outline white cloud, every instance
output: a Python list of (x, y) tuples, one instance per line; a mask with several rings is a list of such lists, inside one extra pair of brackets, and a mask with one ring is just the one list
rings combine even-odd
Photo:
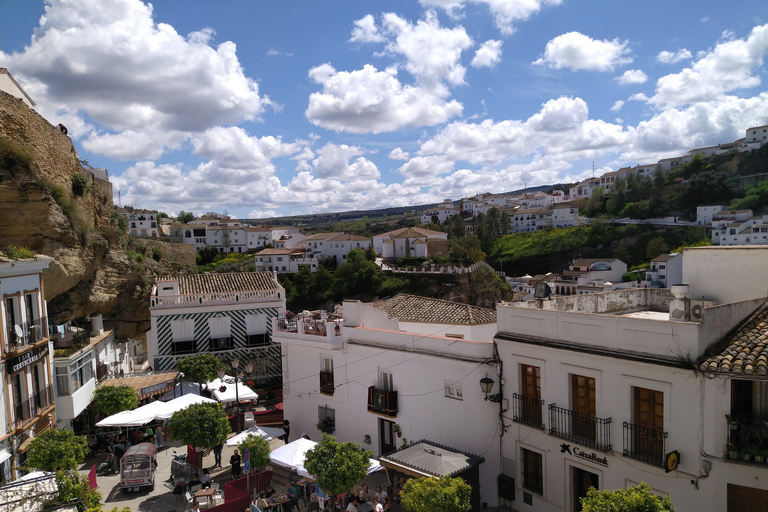
[(407, 160), (410, 156), (409, 152), (404, 151), (400, 148), (395, 148), (389, 153), (388, 157), (393, 160)]
[(294, 54), (292, 52), (288, 52), (275, 49), (269, 49), (267, 53), (268, 56), (285, 57), (293, 57)]
[(555, 69), (568, 68), (572, 70), (611, 71), (616, 67), (632, 62), (632, 58), (627, 56), (630, 52), (627, 42), (621, 42), (617, 39), (611, 40), (596, 40), (578, 32), (568, 32), (549, 41), (546, 46), (544, 55), (532, 64), (545, 65)]
[(710, 17), (708, 16), (703, 17), (699, 18), (699, 21), (702, 23), (706, 23), (710, 21)]
[(665, 108), (705, 101), (710, 101), (731, 91), (759, 86), (761, 82), (760, 76), (752, 74), (752, 70), (762, 65), (764, 56), (768, 50), (768, 24), (754, 27), (747, 39), (736, 39), (718, 43), (713, 49), (680, 73), (667, 75), (658, 79), (654, 96), (648, 100), (651, 104)]
[[(374, 164), (365, 158), (359, 156), (363, 154), (362, 149), (356, 146), (349, 146), (344, 144), (338, 145), (328, 142), (325, 146), (317, 151), (319, 156), (313, 161), (314, 169), (314, 173), (317, 178), (327, 179), (331, 178), (338, 179), (363, 178), (370, 178), (375, 179), (380, 177), (378, 170)], [(354, 162), (350, 164), (350, 158), (359, 157)]]
[(475, 56), (470, 64), (476, 68), (486, 67), (493, 68), (501, 60), (501, 51), (502, 41), (498, 40), (488, 40), (482, 44), (480, 48), (476, 52)]
[(349, 40), (349, 42), (371, 42), (375, 43), (384, 42), (385, 38), (380, 34), (377, 27), (376, 27), (374, 18), (370, 13), (359, 20), (354, 21), (355, 27), (352, 31), (352, 36)]
[(674, 52), (666, 51), (662, 51), (657, 55), (656, 60), (661, 63), (668, 64), (673, 64), (685, 60), (691, 59), (692, 55), (690, 51), (684, 48)]
[(104, 155), (120, 160), (159, 159), (166, 151), (179, 149), (184, 141), (191, 136), (191, 132), (171, 131), (135, 131), (130, 129), (116, 133), (101, 133), (95, 130), (90, 131), (82, 141), (83, 148), (92, 153)]
[[(428, 90), (423, 87), (404, 85), (397, 79), (397, 70), (393, 67), (381, 72), (371, 65), (365, 65), (363, 69), (350, 72), (336, 72), (328, 64), (309, 70), (310, 77), (323, 84), (323, 91), (311, 93), (305, 115), (314, 124), (330, 130), (358, 133), (378, 133), (396, 130), (402, 128), (435, 125), (461, 114), (463, 106), (455, 100), (445, 101), (448, 91), (443, 87)], [(330, 69), (335, 73), (329, 74)]]
[(625, 103), (625, 101), (621, 100), (617, 100), (614, 104), (610, 109), (612, 111), (617, 112), (622, 108)]
[(493, 16), (496, 27), (505, 35), (511, 35), (515, 30), (513, 24), (518, 21), (524, 21), (540, 11), (543, 5), (556, 5), (560, 4), (562, 0), (529, 0), (519, 1), (497, 0), (420, 0), (423, 5), (434, 7), (439, 7), (447, 11), (453, 18), (459, 18), (465, 3), (474, 3), (487, 5)]
[[(207, 28), (182, 36), (169, 25), (153, 21), (152, 7), (137, 0), (117, 0), (107, 3), (97, 0), (48, 3), (31, 43), (20, 53), (0, 54), (3, 65), (12, 69), (16, 77), (33, 93), (40, 113), (58, 124), (62, 111), (69, 116), (87, 117), (100, 125), (102, 130), (89, 136), (88, 143), (94, 151), (118, 158), (154, 157), (169, 148), (177, 147), (176, 141), (170, 142), (167, 133), (200, 132), (220, 124), (233, 124), (258, 118), (271, 101), (260, 94), (258, 84), (246, 76), (237, 57), (235, 44), (228, 40), (212, 47), (214, 32)], [(74, 123), (70, 122), (73, 137), (87, 136), (77, 128), (91, 128), (86, 122)]]
[(617, 82), (623, 85), (630, 84), (641, 84), (646, 82), (648, 78), (646, 74), (641, 70), (626, 70), (621, 76), (614, 78)]

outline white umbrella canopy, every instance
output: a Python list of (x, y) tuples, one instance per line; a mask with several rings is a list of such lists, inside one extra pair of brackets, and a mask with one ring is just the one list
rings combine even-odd
[(295, 441), (278, 448), (270, 453), (270, 461), (279, 465), (288, 467), (293, 470), (303, 469), (305, 457), (307, 451), (314, 448), (318, 443), (304, 438), (300, 438)]
[[(254, 400), (258, 398), (258, 394), (254, 392), (247, 386), (239, 382), (236, 384), (237, 392), (235, 389), (234, 377), (225, 375), (223, 379), (216, 379), (206, 384), (207, 389), (211, 391), (214, 397), (221, 402), (227, 402), (239, 400)], [(223, 391), (219, 391), (223, 387), (227, 388)]]
[(157, 415), (168, 405), (162, 402), (156, 401), (145, 405), (136, 409), (128, 411), (122, 411), (103, 419), (96, 424), (98, 427), (141, 426), (146, 424), (155, 420)]
[(236, 446), (243, 442), (247, 437), (252, 435), (260, 437), (270, 441), (274, 438), (284, 435), (284, 429), (254, 426), (227, 440), (226, 444), (229, 446)]
[(162, 420), (171, 418), (175, 412), (186, 409), (191, 405), (199, 403), (214, 403), (217, 401), (194, 394), (188, 394), (167, 402), (154, 402), (157, 403), (161, 403), (163, 407), (156, 416), (156, 419), (160, 419)]

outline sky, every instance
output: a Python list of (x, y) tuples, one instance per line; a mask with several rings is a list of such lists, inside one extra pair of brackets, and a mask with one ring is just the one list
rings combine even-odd
[(165, 211), (224, 212), (242, 219), (428, 204), (485, 192), (497, 193), (533, 186), (576, 181), (629, 165), (646, 164), (702, 146), (735, 141), (751, 126), (768, 124), (768, 90), (765, 58), (768, 51), (768, 12), (763, 1), (505, 0), (338, 1), (162, 0), (150, 3), (133, 0), (0, 1), (0, 60), (37, 104), (36, 110), (53, 124), (64, 123), (82, 160), (108, 170), (116, 198), (124, 205)]

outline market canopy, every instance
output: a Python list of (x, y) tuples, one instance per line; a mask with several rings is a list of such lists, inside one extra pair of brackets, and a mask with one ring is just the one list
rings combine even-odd
[(275, 428), (254, 426), (227, 440), (226, 444), (229, 446), (236, 446), (243, 442), (247, 437), (253, 435), (270, 441), (284, 434), (284, 430), (280, 428)]
[(247, 386), (239, 382), (235, 383), (235, 378), (230, 376), (225, 375), (223, 379), (216, 379), (206, 384), (207, 389), (211, 391), (212, 395), (220, 402), (230, 402), (238, 400), (257, 400), (258, 394), (253, 391)]
[[(314, 448), (318, 443), (304, 438), (299, 439), (283, 446), (271, 452), (270, 459), (273, 463), (292, 469), (302, 476), (312, 478), (304, 466), (306, 452)], [(368, 474), (384, 469), (376, 459), (369, 459), (369, 466), (367, 470)]]
[(190, 394), (167, 402), (155, 401), (133, 410), (120, 412), (110, 416), (95, 424), (99, 427), (122, 427), (141, 426), (151, 422), (170, 418), (176, 412), (187, 408), (194, 403), (211, 402), (215, 402), (214, 400), (199, 396)]
[(154, 402), (162, 404), (162, 410), (157, 414), (156, 419), (160, 420), (169, 419), (175, 412), (186, 409), (193, 404), (204, 403), (216, 403), (214, 400), (194, 394), (185, 394), (185, 395), (165, 403), (161, 402)]

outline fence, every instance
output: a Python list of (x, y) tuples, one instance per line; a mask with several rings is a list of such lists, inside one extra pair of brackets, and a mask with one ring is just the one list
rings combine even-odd
[(427, 266), (407, 267), (400, 267), (392, 266), (386, 263), (382, 263), (381, 270), (388, 270), (395, 273), (418, 274), (469, 274), (474, 272), (481, 268), (484, 268), (493, 272), (501, 277), (505, 276), (504, 272), (497, 271), (487, 263), (483, 262), (477, 262), (468, 266), (458, 266), (454, 265), (444, 266), (440, 266), (433, 264)]
[(211, 512), (244, 512), (248, 511), (254, 494), (266, 490), (267, 486), (271, 484), (272, 480), (272, 471), (262, 471), (262, 472), (244, 476), (236, 480), (226, 483), (223, 487), (225, 502), (219, 505), (206, 509)]

